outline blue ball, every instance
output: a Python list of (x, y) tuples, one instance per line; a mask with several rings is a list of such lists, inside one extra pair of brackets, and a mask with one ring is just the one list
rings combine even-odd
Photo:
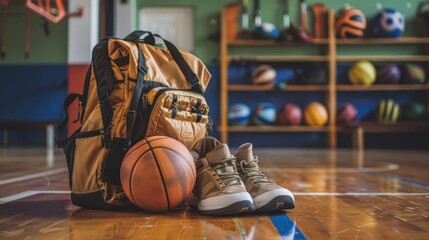
[(228, 113), (228, 118), (227, 116), (230, 125), (239, 126), (243, 126), (248, 124), (250, 118), (251, 112), (250, 108), (247, 105), (239, 103), (235, 104), (230, 107)]
[(385, 8), (376, 15), (373, 21), (373, 32), (376, 37), (397, 38), (401, 36), (405, 29), (405, 20), (402, 14), (394, 9), (390, 8)]
[(253, 114), (252, 119), (255, 125), (271, 125), (275, 123), (277, 114), (277, 111), (274, 105), (270, 103), (262, 103), (258, 105)]
[(254, 37), (258, 39), (278, 39), (280, 35), (280, 33), (278, 29), (276, 28), (274, 24), (265, 22), (260, 26), (255, 28), (253, 32)]

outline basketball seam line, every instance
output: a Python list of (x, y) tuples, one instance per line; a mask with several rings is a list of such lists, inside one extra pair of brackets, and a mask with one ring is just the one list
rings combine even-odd
[[(132, 168), (130, 175), (129, 183), (130, 189), (131, 198), (132, 198), (134, 204), (137, 205), (137, 201), (136, 203), (134, 196), (132, 189), (133, 189), (132, 181), (133, 177), (132, 177), (134, 172), (135, 166), (136, 166), (138, 162), (139, 161), (135, 161)], [(144, 152), (139, 156), (138, 160), (147, 152), (150, 150), (148, 150)], [(146, 144), (148, 142), (147, 139), (144, 139), (146, 142), (143, 144), (142, 145)], [(128, 157), (128, 154), (127, 155)]]
[[(193, 170), (192, 167), (185, 157), (180, 153), (176, 151), (173, 149), (166, 147), (162, 147), (165, 149), (167, 149), (177, 154), (184, 160), (185, 160), (185, 161), (190, 168), (193, 175), (196, 180), (196, 176), (194, 175), (194, 171), (191, 170)], [(157, 147), (153, 149), (160, 148), (161, 148), (161, 147)]]
[(146, 142), (140, 145), (135, 147), (133, 145), (134, 149), (126, 154), (124, 158), (125, 158), (130, 154), (136, 150), (138, 148), (149, 142), (155, 141), (160, 139), (164, 139), (168, 137), (165, 136), (159, 136), (161, 137), (154, 139), (150, 139), (152, 140), (148, 141), (147, 138), (142, 139), (147, 141)]
[(158, 160), (153, 150), (154, 149), (151, 145), (150, 142), (147, 142), (148, 144), (155, 161), (156, 164), (158, 168), (158, 171), (161, 177), (162, 182), (164, 187), (164, 191), (167, 199), (168, 210), (170, 210), (170, 205), (168, 193), (165, 182)]

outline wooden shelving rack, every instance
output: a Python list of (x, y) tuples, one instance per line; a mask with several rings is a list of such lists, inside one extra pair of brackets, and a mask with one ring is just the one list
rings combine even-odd
[[(220, 106), (220, 122), (219, 129), (222, 142), (228, 142), (229, 133), (246, 132), (254, 132), (258, 133), (269, 132), (322, 132), (327, 133), (326, 145), (334, 149), (337, 145), (337, 133), (351, 131), (358, 148), (362, 148), (364, 132), (393, 132), (416, 131), (429, 131), (429, 122), (385, 124), (363, 122), (355, 126), (337, 126), (336, 122), (337, 102), (337, 93), (349, 91), (427, 91), (429, 101), (429, 84), (420, 85), (404, 84), (383, 84), (367, 87), (359, 85), (337, 84), (336, 68), (338, 62), (352, 62), (360, 60), (368, 60), (376, 62), (429, 62), (429, 55), (396, 55), (392, 56), (366, 55), (346, 56), (337, 54), (337, 46), (348, 45), (393, 45), (416, 44), (429, 45), (429, 38), (417, 37), (405, 37), (396, 39), (374, 38), (352, 39), (337, 39), (334, 30), (334, 10), (328, 10), (328, 39), (315, 39), (313, 45), (326, 48), (326, 55), (293, 55), (271, 56), (229, 56), (229, 48), (245, 46), (249, 47), (274, 47), (278, 48), (296, 46), (308, 46), (308, 44), (296, 42), (281, 42), (273, 40), (263, 40), (239, 39), (229, 40), (227, 36), (227, 25), (226, 10), (224, 9), (221, 15), (220, 68), (221, 73)], [(317, 91), (325, 93), (325, 104), (329, 113), (329, 120), (326, 126), (321, 127), (305, 126), (229, 126), (227, 118), (230, 92), (240, 92), (238, 91), (301, 91), (306, 92)], [(231, 61), (251, 60), (258, 62), (326, 62), (328, 66), (329, 82), (325, 85), (289, 85), (283, 90), (279, 90), (270, 86), (262, 86), (238, 84), (229, 84), (228, 77), (228, 66)]]

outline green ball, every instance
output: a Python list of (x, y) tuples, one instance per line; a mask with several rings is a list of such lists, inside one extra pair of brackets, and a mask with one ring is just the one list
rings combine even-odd
[(425, 107), (423, 104), (416, 102), (410, 102), (405, 105), (402, 108), (401, 113), (402, 111), (402, 116), (404, 120), (413, 121), (417, 121), (424, 120), (424, 119), (426, 115)]

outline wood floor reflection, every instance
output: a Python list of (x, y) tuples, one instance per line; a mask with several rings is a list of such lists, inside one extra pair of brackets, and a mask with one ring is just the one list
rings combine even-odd
[(429, 239), (429, 151), (380, 151), (374, 150), (359, 152), (345, 150), (269, 149), (256, 149), (263, 172), (277, 183), (289, 189), (295, 194), (296, 208), (286, 212), (225, 217), (209, 217), (199, 214), (197, 210), (184, 207), (163, 213), (152, 213), (138, 210), (122, 212), (90, 210), (82, 209), (72, 205), (68, 193), (68, 180), (63, 157), (60, 152), (56, 153), (54, 167), (47, 167), (44, 149), (0, 149), (0, 239), (353, 239)]

